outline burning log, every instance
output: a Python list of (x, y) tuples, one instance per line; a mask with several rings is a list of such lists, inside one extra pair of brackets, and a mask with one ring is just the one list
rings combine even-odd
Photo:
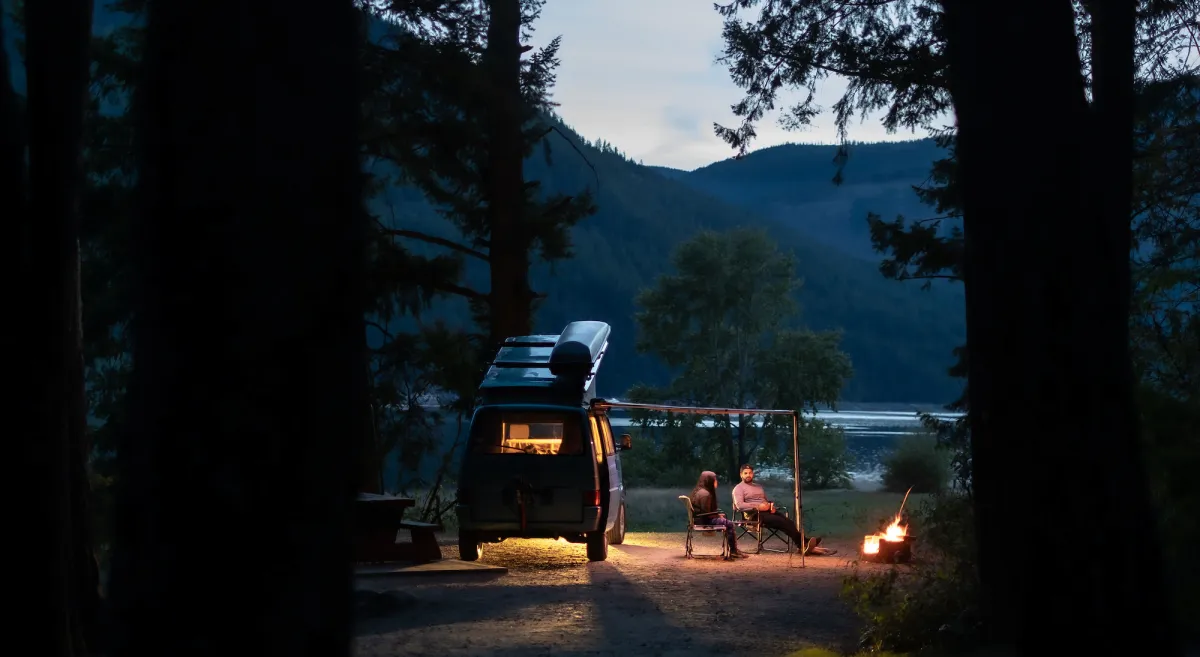
[(911, 541), (914, 537), (908, 534), (908, 525), (904, 523), (903, 510), (912, 487), (910, 487), (903, 500), (900, 509), (892, 521), (883, 532), (865, 536), (861, 551), (861, 556), (863, 560), (881, 563), (908, 563), (912, 557)]

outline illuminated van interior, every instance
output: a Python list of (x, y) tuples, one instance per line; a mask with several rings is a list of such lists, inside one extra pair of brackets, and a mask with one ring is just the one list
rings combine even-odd
[(564, 425), (560, 422), (516, 423), (501, 422), (503, 447), (509, 450), (520, 450), (530, 454), (546, 454), (551, 455), (558, 454), (562, 446), (564, 431)]

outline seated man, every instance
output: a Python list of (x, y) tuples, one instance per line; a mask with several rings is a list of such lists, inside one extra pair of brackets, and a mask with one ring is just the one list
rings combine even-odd
[[(801, 545), (801, 536), (794, 521), (775, 511), (776, 505), (767, 499), (764, 488), (754, 482), (754, 469), (748, 464), (742, 466), (740, 470), (741, 482), (734, 487), (733, 492), (735, 512), (757, 511), (762, 525), (785, 532), (796, 545)], [(818, 547), (822, 538), (809, 536), (804, 554), (813, 555), (834, 555), (837, 551)]]

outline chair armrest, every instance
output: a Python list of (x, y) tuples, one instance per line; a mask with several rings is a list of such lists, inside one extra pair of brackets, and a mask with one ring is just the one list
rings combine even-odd
[(715, 515), (718, 515), (724, 512), (719, 510), (711, 512), (699, 513), (692, 514), (696, 517)]

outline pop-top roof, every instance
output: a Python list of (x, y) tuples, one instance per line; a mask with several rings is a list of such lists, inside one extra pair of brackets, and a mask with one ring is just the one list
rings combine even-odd
[(533, 335), (507, 338), (491, 364), (479, 388), (482, 403), (557, 403), (586, 404), (594, 395), (596, 374), (606, 349), (611, 328), (607, 323), (595, 321), (581, 321), (568, 324), (560, 335)]

